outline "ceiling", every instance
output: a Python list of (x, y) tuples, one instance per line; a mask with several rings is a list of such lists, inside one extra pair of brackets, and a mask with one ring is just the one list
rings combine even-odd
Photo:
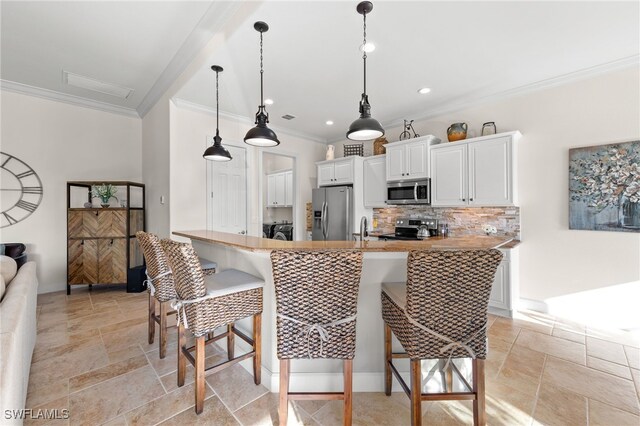
[[(47, 90), (142, 116), (217, 32), (222, 30), (227, 41), (210, 56), (210, 64), (219, 64), (226, 69), (220, 76), (220, 110), (228, 114), (253, 118), (259, 102), (259, 37), (252, 23), (263, 19), (272, 27), (264, 36), (265, 95), (276, 102), (268, 107), (273, 127), (282, 127), (322, 141), (342, 140), (351, 121), (358, 117), (358, 104), (362, 87), (362, 61), (359, 46), (362, 41), (362, 17), (355, 12), (357, 1), (317, 2), (266, 1), (251, 3), (231, 21), (234, 2), (187, 1), (63, 2), (1, 1), (1, 74), (3, 89), (8, 86)], [(368, 92), (374, 117), (389, 127), (403, 118), (417, 119), (492, 97), (613, 68), (637, 64), (640, 56), (640, 4), (636, 2), (483, 2), (377, 1), (368, 20), (368, 39), (377, 45), (368, 60)], [(215, 107), (214, 74), (207, 66), (199, 71), (178, 91), (177, 99), (211, 108)], [(63, 84), (62, 70), (135, 89), (127, 100)], [(427, 96), (416, 93), (421, 86), (433, 89)], [(297, 117), (290, 121), (280, 118), (287, 113)], [(334, 120), (334, 126), (325, 125), (326, 120)]]

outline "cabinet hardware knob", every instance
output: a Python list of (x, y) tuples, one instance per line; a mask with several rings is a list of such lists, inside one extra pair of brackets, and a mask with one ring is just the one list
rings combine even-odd
[(462, 201), (466, 201), (466, 198), (462, 198)]
[(95, 212), (96, 217), (97, 216), (99, 215), (99, 211), (97, 209)]
[(81, 243), (81, 245), (84, 245), (84, 240), (82, 240)]
[(470, 198), (469, 201), (473, 201), (473, 198)]

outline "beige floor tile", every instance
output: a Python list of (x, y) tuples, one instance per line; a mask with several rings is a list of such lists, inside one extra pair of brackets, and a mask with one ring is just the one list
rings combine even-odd
[(554, 326), (554, 320), (546, 315), (530, 311), (523, 311), (521, 312), (516, 312), (513, 318), (509, 318), (501, 317), (496, 320), (496, 322), (511, 322), (514, 326), (545, 334), (551, 334)]
[(206, 379), (209, 384), (221, 400), (232, 412), (265, 394), (269, 391), (262, 385), (255, 385), (253, 376), (237, 363), (217, 373), (210, 375)]
[(116, 350), (111, 352), (107, 351), (108, 358), (110, 363), (118, 362), (141, 355), (144, 355), (144, 353), (140, 347), (140, 345), (135, 345), (124, 348)]
[(553, 336), (565, 339), (574, 342), (579, 343), (584, 345), (586, 339), (584, 333), (577, 333), (573, 331), (563, 329), (563, 328), (554, 327), (552, 334)]
[(552, 357), (548, 357), (545, 366), (543, 377), (543, 383), (548, 383), (559, 387), (563, 387), (571, 391), (634, 413), (639, 413), (638, 400), (636, 391), (632, 382), (612, 375), (569, 362)]
[(38, 362), (48, 358), (58, 357), (82, 348), (90, 345), (103, 344), (100, 335), (94, 330), (91, 331), (72, 336), (67, 343), (57, 345), (53, 344), (46, 345), (42, 344), (37, 344), (32, 357), (32, 362)]
[(63, 397), (35, 407), (31, 407), (33, 411), (30, 417), (25, 418), (23, 424), (26, 426), (31, 426), (68, 425), (70, 412), (68, 396)]
[[(295, 404), (303, 409), (307, 414), (313, 415), (329, 402), (326, 400), (303, 400), (299, 401), (296, 401)], [(404, 393), (401, 394), (406, 398)], [(400, 393), (395, 393), (398, 394)]]
[(141, 323), (140, 319), (127, 319), (122, 321), (115, 323), (99, 327), (100, 333), (105, 334), (116, 332), (121, 330), (125, 330), (130, 328), (133, 326), (139, 326)]
[(640, 399), (640, 370), (637, 370), (632, 368), (630, 371), (632, 375), (633, 380), (636, 388), (637, 393)]
[(102, 327), (120, 322), (124, 319), (122, 312), (118, 308), (117, 310), (89, 315), (84, 317), (67, 321), (67, 331), (71, 333), (75, 333)]
[(631, 375), (630, 368), (624, 365), (618, 364), (598, 358), (587, 356), (587, 366), (591, 368), (605, 372), (623, 378), (630, 380), (632, 379)]
[(71, 416), (70, 421), (74, 424), (88, 423), (95, 424), (100, 424), (131, 410), (165, 394), (160, 382), (152, 368), (147, 366), (98, 384), (75, 393), (70, 394), (69, 399), (70, 412)]
[(556, 337), (527, 330), (523, 330), (519, 335), (514, 346), (517, 345), (523, 346), (536, 351), (545, 353), (563, 359), (577, 363), (582, 365), (586, 365), (586, 355), (585, 346), (580, 344)]
[(640, 348), (640, 333), (634, 332), (636, 333), (629, 332), (622, 330), (606, 330), (598, 329), (587, 325), (586, 330), (587, 337), (589, 336), (616, 343), (633, 347)]
[(486, 411), (490, 424), (509, 425), (527, 425), (531, 424), (531, 416), (534, 406), (534, 399), (530, 392), (525, 391), (519, 387), (523, 382), (509, 382), (499, 379), (494, 381), (490, 380), (486, 380)]
[[(177, 383), (177, 364), (176, 369), (173, 371), (161, 377), (161, 381), (164, 387), (167, 392), (171, 392), (178, 388)], [(208, 368), (221, 362), (227, 360), (226, 354), (216, 353), (208, 357), (205, 361), (205, 368)], [(189, 384), (194, 382), (194, 369), (192, 365), (188, 361), (185, 376), (185, 385)], [(148, 357), (151, 354), (147, 354)]]
[(203, 412), (197, 416), (193, 407), (185, 410), (179, 414), (159, 424), (167, 426), (181, 426), (190, 425), (188, 426), (203, 425), (228, 426), (240, 424), (225, 407), (218, 397), (213, 396), (205, 400), (204, 405)]
[[(354, 393), (353, 398), (353, 406), (352, 417), (354, 426), (363, 425), (391, 425), (395, 424), (402, 425), (410, 423), (410, 411), (396, 401), (395, 399), (388, 397), (383, 393)], [(342, 401), (329, 401), (324, 407), (314, 414), (313, 418), (322, 425), (326, 426), (342, 424), (344, 406)]]
[[(195, 403), (195, 388), (193, 384), (189, 384), (182, 387), (168, 394), (162, 396), (125, 414), (126, 419), (129, 426), (133, 426), (154, 425), (166, 420), (184, 411), (189, 408), (193, 408)], [(205, 386), (205, 399), (214, 395), (213, 391), (207, 386)]]
[(60, 323), (37, 333), (36, 344), (34, 354), (37, 354), (36, 357), (40, 356), (39, 352), (47, 352), (52, 349), (66, 344), (70, 344), (93, 337), (98, 337), (100, 332), (96, 329), (75, 333), (68, 333), (67, 330), (66, 323)]
[(72, 393), (86, 388), (121, 375), (125, 374), (148, 365), (147, 358), (143, 355), (137, 356), (137, 357), (107, 365), (107, 366), (69, 378), (69, 392)]
[(540, 389), (533, 417), (534, 419), (534, 424), (551, 426), (556, 425), (560, 426), (571, 425), (587, 425), (587, 398), (581, 395), (576, 394), (565, 389), (551, 385), (547, 383), (543, 383)]
[(532, 350), (515, 344), (507, 357), (499, 373), (496, 378), (497, 381), (518, 389), (523, 392), (532, 396), (536, 395), (541, 378), (546, 355), (544, 353)]
[(607, 341), (591, 337), (587, 337), (586, 343), (587, 351), (587, 355), (624, 365), (628, 365), (626, 356), (622, 345), (620, 344)]
[(63, 379), (55, 381), (42, 381), (34, 380), (30, 377), (26, 401), (26, 408), (32, 408), (67, 396), (69, 392), (68, 379)]
[(128, 426), (127, 422), (124, 416), (122, 415), (102, 424), (104, 425), (101, 426)]
[(31, 373), (34, 380), (54, 381), (70, 377), (98, 368), (102, 367), (108, 364), (108, 358), (102, 342), (91, 339), (84, 341), (78, 343), (74, 350), (55, 357), (47, 358), (32, 364), (31, 369)]
[[(279, 423), (278, 409), (279, 403), (279, 397), (278, 393), (268, 393), (234, 412), (235, 416), (242, 425), (263, 426), (272, 425), (277, 426)], [(303, 411), (298, 402), (289, 402), (288, 410), (287, 425), (319, 425), (304, 409)]]
[(598, 401), (590, 399), (589, 402), (589, 421), (590, 426), (638, 426), (640, 423), (640, 417), (631, 413), (624, 411)]
[(423, 416), (423, 424), (428, 424), (442, 426), (459, 426), (473, 424), (473, 415), (471, 405), (471, 403), (467, 401), (453, 401), (451, 402), (436, 402), (431, 404), (427, 412)]
[[(141, 324), (132, 326), (129, 328), (110, 333), (102, 334), (103, 341), (108, 352), (113, 352), (127, 348), (131, 346), (140, 345), (143, 349), (147, 346), (148, 332), (147, 324), (141, 323)], [(154, 347), (157, 351), (157, 342)]]
[(640, 349), (634, 347), (628, 346), (624, 346), (624, 350), (626, 355), (629, 366), (637, 370), (640, 370)]
[(495, 339), (499, 339), (508, 343), (513, 343), (516, 339), (522, 328), (515, 325), (509, 321), (506, 321), (499, 318), (494, 321), (494, 322), (488, 330), (487, 333), (489, 340)]

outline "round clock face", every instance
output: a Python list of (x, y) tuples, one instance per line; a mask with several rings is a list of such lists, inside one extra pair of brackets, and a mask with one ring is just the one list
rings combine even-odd
[(7, 153), (0, 152), (0, 189), (1, 193), (0, 197), (0, 206), (2, 210), (0, 217), (0, 227), (2, 228), (10, 226), (23, 220), (33, 213), (38, 207), (42, 199), (43, 193), (43, 188), (40, 179), (33, 169), (21, 160)]

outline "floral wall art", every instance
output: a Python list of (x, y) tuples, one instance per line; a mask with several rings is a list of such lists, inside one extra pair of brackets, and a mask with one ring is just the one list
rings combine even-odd
[(569, 229), (608, 231), (640, 232), (640, 141), (629, 142), (570, 149), (569, 156)]

